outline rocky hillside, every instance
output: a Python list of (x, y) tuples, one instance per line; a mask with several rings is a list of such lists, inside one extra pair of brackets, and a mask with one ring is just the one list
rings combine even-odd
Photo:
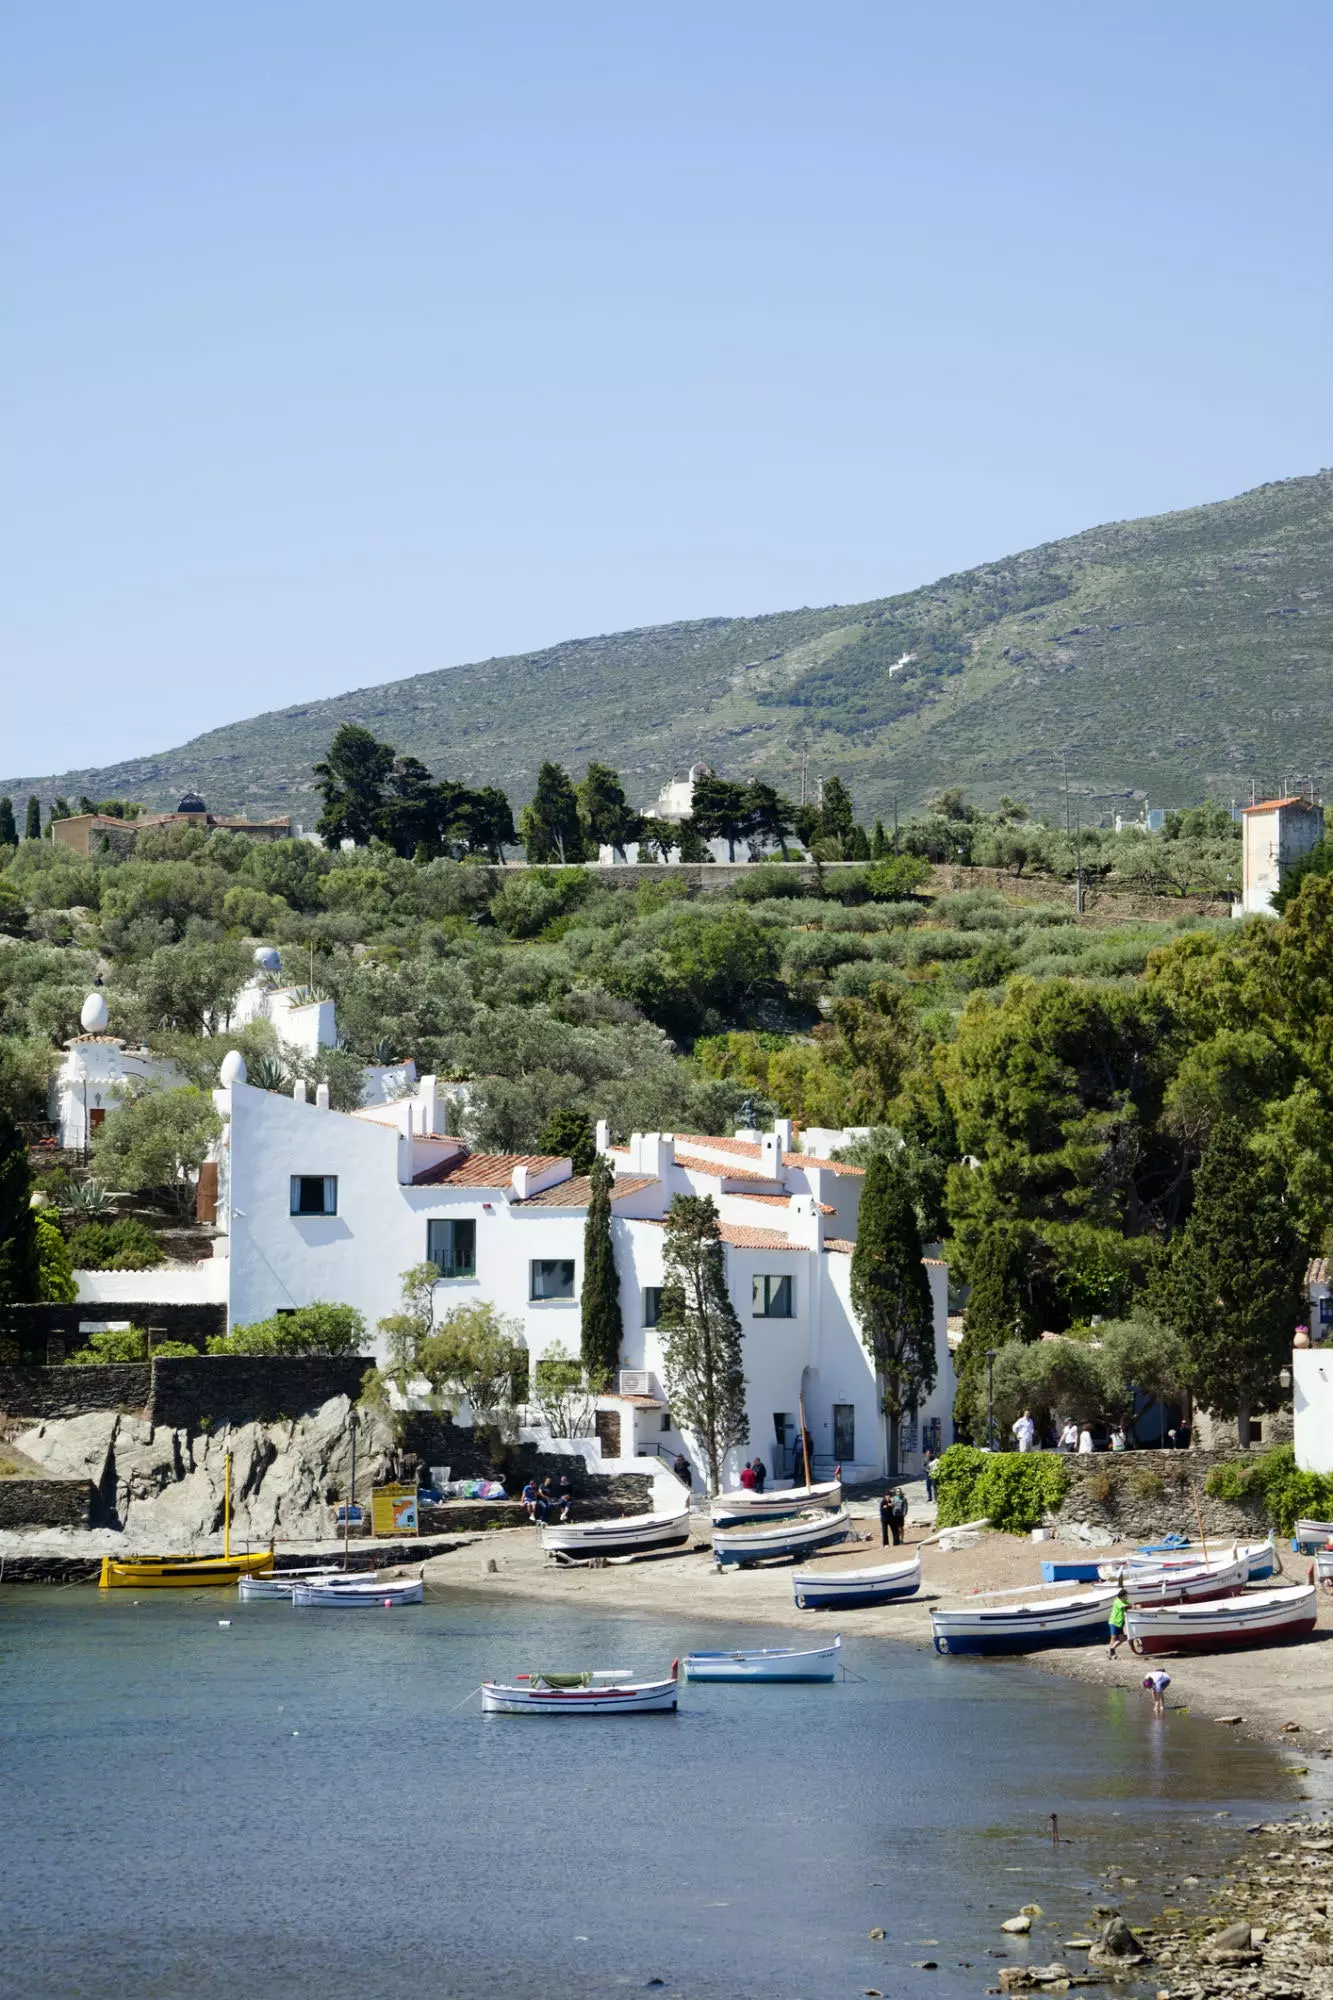
[(1333, 599), (1333, 474), (1323, 471), (1192, 510), (1105, 526), (961, 573), (899, 597), (743, 619), (713, 618), (569, 642), (538, 653), (445, 669), (237, 722), (179, 747), (105, 768), (0, 780), (0, 792), (136, 797), (161, 808), (195, 787), (215, 810), (290, 811), (310, 825), (317, 811), (311, 770), (339, 723), (356, 720), (442, 775), (504, 787), (516, 802), (528, 798), (541, 759), (558, 757), (578, 772), (593, 757), (618, 766), (638, 804), (652, 800), (663, 780), (703, 755), (731, 775), (763, 774), (792, 791), (806, 749), (811, 775), (838, 773), (850, 782), (863, 816), (910, 808), (944, 785), (960, 784), (985, 804), (1007, 791), (1042, 807), (1061, 798), (1063, 755), (1086, 817), (1143, 790), (1159, 805), (1244, 795), (1304, 776), (1327, 792), (1333, 768), (1325, 727)]

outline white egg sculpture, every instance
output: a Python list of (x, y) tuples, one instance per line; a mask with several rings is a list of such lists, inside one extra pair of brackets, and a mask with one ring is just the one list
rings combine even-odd
[(224, 1057), (219, 1069), (219, 1077), (222, 1087), (228, 1088), (236, 1084), (244, 1084), (247, 1079), (247, 1069), (243, 1055), (237, 1050), (231, 1050)]
[(102, 993), (96, 991), (89, 994), (82, 1006), (80, 1018), (84, 1032), (91, 1034), (99, 1034), (106, 1030), (109, 1018), (106, 1000)]
[(277, 949), (271, 946), (261, 946), (254, 949), (253, 958), (256, 967), (265, 972), (276, 973), (281, 970), (281, 957)]

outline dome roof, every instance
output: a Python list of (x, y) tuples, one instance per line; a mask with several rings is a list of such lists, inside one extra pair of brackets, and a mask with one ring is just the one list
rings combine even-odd
[(179, 812), (202, 812), (206, 811), (205, 803), (201, 796), (194, 792), (187, 792), (180, 800), (176, 809)]
[(253, 952), (253, 963), (262, 971), (277, 973), (281, 968), (281, 957), (277, 949), (271, 946), (259, 946)]
[(83, 1030), (89, 1034), (100, 1034), (106, 1031), (109, 1018), (107, 1004), (103, 993), (94, 991), (87, 996), (81, 1008), (80, 1019)]

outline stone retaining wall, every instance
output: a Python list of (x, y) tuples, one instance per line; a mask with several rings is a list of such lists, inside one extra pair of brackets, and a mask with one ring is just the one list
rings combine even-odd
[(47, 1363), (49, 1341), (60, 1340), (67, 1355), (86, 1345), (88, 1335), (80, 1332), (80, 1325), (108, 1325), (127, 1322), (151, 1331), (155, 1336), (194, 1345), (202, 1351), (210, 1337), (227, 1333), (227, 1309), (221, 1302), (167, 1303), (128, 1299), (105, 1303), (81, 1302), (70, 1304), (20, 1304), (8, 1308), (22, 1364), (39, 1365)]
[(1177, 1451), (1139, 1450), (1069, 1458), (1070, 1483), (1066, 1498), (1054, 1518), (1056, 1526), (1084, 1523), (1105, 1528), (1124, 1539), (1144, 1542), (1174, 1531), (1197, 1538), (1201, 1511), (1205, 1534), (1223, 1539), (1261, 1536), (1268, 1531), (1262, 1500), (1237, 1505), (1213, 1498), (1205, 1493), (1206, 1478), (1216, 1465), (1253, 1463), (1257, 1453), (1246, 1453), (1234, 1447)]
[(64, 1527), (85, 1530), (91, 1527), (96, 1490), (90, 1481), (75, 1479), (15, 1479), (0, 1480), (0, 1529)]
[(152, 1362), (152, 1386), (148, 1412), (151, 1423), (193, 1432), (226, 1421), (231, 1423), (268, 1422), (313, 1412), (335, 1397), (346, 1396), (354, 1403), (360, 1395), (363, 1378), (374, 1361), (369, 1357), (200, 1356), (196, 1357), (163, 1357)]
[(149, 1362), (116, 1364), (48, 1367), (0, 1364), (0, 1414), (37, 1421), (86, 1415), (99, 1411), (144, 1412), (151, 1395), (152, 1370)]

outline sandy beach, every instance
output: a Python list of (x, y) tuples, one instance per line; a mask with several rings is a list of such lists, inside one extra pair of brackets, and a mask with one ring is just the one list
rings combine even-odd
[[(922, 1548), (922, 1587), (916, 1598), (894, 1606), (831, 1613), (798, 1612), (793, 1603), (790, 1565), (718, 1571), (710, 1558), (708, 1514), (697, 1512), (688, 1550), (588, 1569), (558, 1567), (543, 1554), (535, 1528), (494, 1531), (425, 1565), (426, 1582), (523, 1597), (571, 1602), (604, 1611), (671, 1613), (735, 1624), (771, 1624), (795, 1631), (891, 1639), (923, 1649), (931, 1646), (930, 1608), (979, 1594), (1040, 1585), (1042, 1555), (1076, 1553), (1068, 1544), (1038, 1545), (1019, 1537), (985, 1532), (975, 1545), (948, 1552), (933, 1544)], [(1252, 1651), (1171, 1658), (1172, 1704), (1212, 1718), (1236, 1718), (1227, 1725), (1298, 1751), (1309, 1764), (1312, 1789), (1333, 1791), (1333, 1731), (1333, 1596), (1321, 1592), (1317, 1633), (1301, 1643)], [(1112, 1662), (1101, 1646), (1052, 1650), (1025, 1656), (1028, 1664), (1089, 1683), (1138, 1688), (1145, 1666), (1126, 1649)], [(818, 1561), (821, 1573), (880, 1560), (880, 1536), (873, 1506), (852, 1508), (862, 1540)], [(1283, 1549), (1286, 1582), (1305, 1581), (1310, 1561)], [(1005, 1671), (1009, 1662), (968, 1659), (956, 1662), (959, 1673)], [(903, 1555), (929, 1539), (929, 1526), (908, 1524)], [(1127, 1544), (1091, 1552), (1103, 1560), (1131, 1552)], [(1056, 1596), (1081, 1586), (1053, 1587), (1043, 1594)]]

